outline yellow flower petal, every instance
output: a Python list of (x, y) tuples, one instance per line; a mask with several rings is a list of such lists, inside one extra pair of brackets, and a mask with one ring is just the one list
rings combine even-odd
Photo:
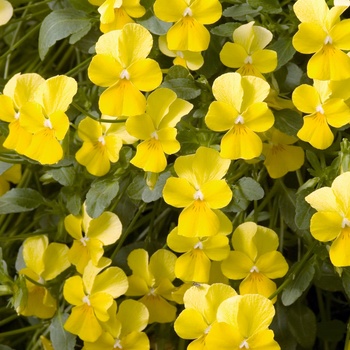
[(103, 293), (111, 295), (114, 299), (124, 294), (128, 288), (128, 283), (127, 278), (123, 270), (117, 267), (110, 267), (105, 270), (101, 273), (96, 276), (91, 292), (91, 294), (96, 293)]
[[(267, 298), (271, 295), (276, 291), (276, 284), (262, 273), (252, 272), (242, 281), (239, 287), (240, 294), (243, 295), (256, 294), (261, 295)], [(276, 301), (276, 297), (273, 301), (274, 302)]]
[(65, 281), (65, 282), (63, 290), (63, 295), (67, 302), (73, 305), (82, 305), (83, 303), (83, 299), (85, 296), (82, 277), (78, 276), (74, 276), (69, 278)]
[(328, 100), (323, 104), (323, 108), (327, 119), (328, 124), (334, 127), (339, 128), (349, 123), (350, 121), (350, 109), (342, 99), (334, 98), (332, 98)]
[(249, 274), (251, 269), (254, 265), (254, 262), (244, 253), (240, 251), (231, 251), (226, 259), (222, 263), (221, 267), (223, 274), (227, 277), (231, 279), (237, 280), (245, 278)]
[(15, 110), (13, 101), (11, 97), (4, 95), (0, 95), (0, 103), (1, 109), (0, 120), (2, 120), (6, 122), (10, 122), (15, 121), (16, 112)]
[(350, 231), (349, 227), (344, 227), (341, 231), (340, 235), (336, 238), (332, 244), (329, 252), (330, 256), (330, 259), (333, 265), (337, 267), (341, 267), (350, 266), (350, 253), (348, 248), (350, 243)]
[(155, 322), (162, 323), (166, 323), (174, 321), (176, 317), (176, 312), (177, 310), (175, 306), (166, 301), (162, 296), (149, 294), (142, 297), (139, 301), (143, 303), (147, 308), (149, 312), (149, 319), (148, 323), (150, 324)]
[(242, 112), (254, 104), (265, 100), (269, 94), (270, 90), (270, 85), (264, 80), (258, 77), (254, 76), (244, 76), (241, 83), (244, 91), (244, 95), (241, 107)]
[(10, 149), (16, 150), (19, 154), (24, 154), (32, 140), (32, 134), (30, 133), (22, 127), (21, 126), (19, 120), (10, 123), (9, 126), (9, 134), (5, 140), (3, 144), (3, 147)]
[(127, 130), (129, 134), (141, 140), (148, 140), (156, 130), (154, 122), (150, 114), (142, 114), (140, 115), (132, 116), (128, 118), (125, 124)]
[[(305, 199), (312, 207), (318, 211), (323, 211), (336, 212), (340, 210), (339, 204), (336, 197), (334, 192), (333, 191), (330, 187), (325, 187), (318, 189), (315, 191), (306, 196)], [(344, 189), (343, 185), (341, 190), (345, 190)], [(336, 190), (338, 195), (339, 191), (340, 190)]]
[[(83, 274), (84, 270), (88, 263), (91, 259), (91, 256), (90, 251), (86, 244), (84, 245), (81, 241), (75, 240), (73, 244), (68, 253), (68, 258), (71, 263), (76, 266), (77, 271), (81, 274)], [(94, 249), (94, 262), (96, 265), (96, 258), (98, 259), (99, 258), (103, 255), (104, 251), (103, 250), (102, 244), (100, 241), (100, 248), (97, 252), (95, 246)], [(98, 242), (96, 239), (94, 243)]]
[(213, 180), (205, 183), (201, 188), (205, 201), (209, 204), (210, 208), (215, 209), (219, 209), (224, 207), (229, 204), (232, 198), (232, 192), (227, 183), (223, 180)]
[(333, 212), (325, 212), (321, 211), (323, 212), (318, 212), (313, 215), (311, 219), (310, 226), (310, 230), (312, 235), (318, 240), (324, 242), (330, 241), (336, 238), (340, 233), (342, 229), (342, 218), (340, 214)]
[(9, 2), (5, 0), (1, 0), (0, 3), (0, 26), (5, 25), (11, 18), (13, 14), (13, 8), (10, 2)]
[(334, 25), (330, 31), (330, 35), (333, 41), (335, 46), (339, 49), (344, 50), (349, 50), (350, 46), (350, 42), (349, 38), (350, 34), (350, 20), (346, 19), (341, 21)]
[(158, 63), (152, 59), (147, 58), (145, 59), (141, 59), (129, 66), (127, 70), (130, 75), (130, 81), (134, 84), (136, 88), (142, 91), (150, 91), (155, 89), (161, 84), (162, 80), (162, 73)]
[(138, 276), (143, 278), (147, 281), (151, 281), (153, 277), (150, 273), (148, 266), (148, 261), (149, 257), (147, 251), (143, 249), (134, 249), (128, 256), (127, 261), (129, 266), (133, 273), (133, 275)]
[(101, 241), (105, 245), (109, 245), (115, 243), (118, 238), (120, 237), (122, 229), (122, 225), (117, 215), (111, 212), (103, 212), (100, 216), (96, 218), (91, 220), (87, 234), (88, 238), (95, 238)]
[(150, 259), (149, 268), (155, 279), (155, 283), (157, 284), (161, 283), (164, 279), (171, 281), (175, 279), (175, 275), (174, 271), (176, 258), (175, 254), (165, 249), (159, 249), (152, 255)]
[(239, 114), (233, 106), (222, 102), (215, 101), (210, 104), (209, 109), (205, 117), (205, 122), (208, 127), (212, 130), (217, 131), (225, 131), (230, 129), (234, 126), (235, 120)]
[(217, 0), (200, 0), (192, 2), (190, 7), (192, 11), (193, 15), (200, 23), (207, 24), (211, 24), (219, 20), (221, 16), (222, 12), (222, 7), (219, 1)]
[(226, 42), (220, 52), (220, 59), (223, 64), (228, 67), (233, 68), (238, 68), (244, 65), (245, 61), (248, 56), (248, 54), (244, 47), (241, 44), (235, 43)]
[(276, 251), (272, 251), (264, 254), (259, 257), (256, 262), (255, 265), (258, 269), (262, 273), (269, 279), (274, 279), (282, 277), (287, 273), (288, 269), (288, 265), (285, 259), (281, 253)]
[(322, 49), (327, 33), (323, 29), (321, 24), (313, 23), (301, 23), (298, 28), (299, 28), (298, 32), (293, 36), (292, 43), (295, 49), (299, 52), (305, 54), (309, 54), (314, 53), (321, 49)]
[(37, 236), (34, 236), (26, 239), (23, 244), (23, 258), (26, 265), (30, 269), (40, 276), (45, 269), (44, 256), (46, 250), (48, 246), (48, 240), (47, 236), (41, 235)]
[(68, 260), (68, 252), (69, 248), (65, 244), (55, 243), (56, 242), (49, 244), (44, 254), (44, 260), (45, 268), (43, 274), (42, 272), (42, 277), (47, 281), (52, 279), (56, 277), (70, 266), (70, 262)]
[(253, 53), (251, 57), (254, 65), (261, 73), (268, 73), (274, 71), (277, 66), (277, 55), (276, 51), (270, 50), (258, 50)]
[(272, 111), (270, 110), (265, 102), (258, 102), (250, 105), (247, 109), (242, 115), (244, 119), (244, 124), (253, 131), (258, 132), (263, 132), (269, 129), (273, 126), (274, 122), (274, 117)]
[(209, 327), (202, 315), (198, 311), (194, 309), (189, 308), (182, 311), (179, 315), (175, 321), (174, 326), (175, 331), (181, 338), (186, 339), (195, 339), (203, 336), (205, 331)]
[(163, 195), (164, 201), (168, 204), (178, 208), (186, 207), (191, 204), (194, 200), (193, 196), (195, 192), (195, 190), (186, 179), (182, 178), (175, 178), (171, 177), (167, 179), (167, 180), (165, 185), (163, 189)]
[(350, 183), (350, 172), (346, 172), (336, 177), (336, 178), (333, 182), (331, 188), (343, 213), (347, 215), (350, 207), (350, 193), (349, 195), (350, 187), (349, 189)]
[(140, 332), (145, 329), (148, 323), (149, 313), (147, 308), (141, 303), (131, 299), (127, 299), (129, 300), (125, 300), (120, 304), (117, 315), (117, 319), (122, 323), (122, 331), (121, 336), (129, 334), (133, 332)]
[(92, 308), (94, 309), (94, 313), (97, 319), (102, 322), (107, 322), (109, 319), (108, 309), (112, 306), (113, 302), (113, 298), (110, 294), (102, 292), (103, 293), (95, 293), (92, 295), (88, 297)]
[(316, 23), (322, 24), (326, 17), (329, 11), (327, 4), (324, 0), (299, 0), (293, 5), (293, 9), (297, 17), (301, 22), (305, 22)]

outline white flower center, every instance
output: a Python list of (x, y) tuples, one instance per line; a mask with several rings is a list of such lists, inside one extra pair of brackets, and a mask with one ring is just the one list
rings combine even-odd
[(37, 282), (41, 284), (45, 284), (45, 281), (40, 275), (39, 278)]
[(177, 51), (176, 54), (177, 56), (183, 59), (184, 57), (184, 55), (182, 51)]
[(256, 272), (259, 273), (259, 269), (254, 265), (250, 270), (250, 273)]
[(200, 189), (198, 189), (194, 194), (193, 196), (194, 200), (199, 200), (203, 201), (204, 200), (204, 196)]
[(100, 136), (98, 139), (98, 143), (99, 142), (104, 146), (106, 142), (105, 143), (105, 139), (104, 136)]
[(211, 328), (211, 325), (210, 325), (204, 330), (204, 334), (208, 334)]
[(322, 106), (320, 105), (319, 104), (316, 108), (316, 111), (319, 113), (324, 114), (324, 110)]
[(350, 227), (350, 220), (346, 219), (348, 218), (343, 218), (342, 223), (342, 228), (349, 227)]
[(114, 349), (119, 348), (117, 349), (122, 349), (122, 347), (120, 339), (116, 339), (116, 340), (113, 346)]
[(155, 288), (153, 287), (152, 286), (149, 290), (148, 296), (149, 295), (153, 295), (154, 297), (155, 293)]
[(44, 126), (50, 129), (54, 128), (53, 127), (51, 122), (50, 119), (45, 119), (44, 124)]
[(195, 244), (194, 249), (201, 249), (202, 251), (203, 247), (203, 244), (200, 240), (199, 242)]
[(188, 7), (184, 10), (183, 15), (183, 17), (189, 16), (192, 17), (193, 15), (192, 11), (190, 7)]
[(82, 237), (80, 240), (80, 241), (83, 245), (84, 246), (88, 245), (86, 243), (88, 240), (89, 242), (89, 237)]
[(245, 339), (244, 342), (243, 340), (239, 346), (240, 349), (245, 348), (245, 349), (249, 349), (249, 345), (247, 341)]
[(151, 133), (151, 138), (154, 138), (156, 140), (160, 139), (158, 137), (158, 135), (156, 131), (155, 131)]
[(234, 122), (236, 124), (244, 124), (244, 117), (241, 115), (237, 116), (237, 117)]
[(249, 55), (245, 58), (244, 63), (245, 64), (252, 64), (253, 62), (252, 57)]
[(128, 69), (123, 69), (121, 73), (120, 74), (120, 79), (123, 79), (130, 80), (130, 75), (128, 71), (126, 70)]
[(333, 42), (332, 38), (328, 35), (327, 35), (324, 41), (324, 45), (330, 44), (334, 43)]
[(90, 299), (89, 301), (89, 296), (85, 295), (87, 296), (84, 296), (82, 300), (83, 302), (84, 303), (85, 303), (89, 306), (91, 306)]
[(121, 0), (116, 0), (114, 3), (114, 8), (117, 9), (121, 8), (123, 4), (123, 1), (122, 0), (120, 1)]
[(18, 120), (20, 116), (20, 113), (18, 112), (16, 112), (14, 116), (15, 119)]

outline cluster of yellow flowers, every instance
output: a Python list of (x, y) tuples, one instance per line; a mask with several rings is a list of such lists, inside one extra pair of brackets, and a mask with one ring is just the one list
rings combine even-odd
[[(0, 97), (0, 120), (8, 124), (8, 133), (1, 138), (1, 149), (14, 151), (28, 161), (47, 166), (58, 164), (74, 152), (74, 163), (97, 178), (108, 174), (113, 164), (118, 162), (124, 145), (135, 146), (129, 163), (143, 171), (153, 189), (162, 172), (170, 171), (160, 194), (167, 205), (178, 209), (179, 214), (166, 239), (166, 246), (151, 254), (143, 248), (134, 249), (126, 256), (130, 274), (113, 265), (105, 251), (122, 236), (122, 220), (111, 210), (90, 218), (84, 202), (79, 215), (64, 214), (64, 229), (71, 244), (51, 242), (47, 234), (36, 234), (24, 240), (16, 264), (18, 276), (26, 282), (14, 284), (14, 293), (19, 296), (22, 287), (23, 298), (16, 305), (17, 314), (50, 320), (58, 311), (69, 314), (63, 329), (81, 338), (85, 350), (108, 349), (150, 349), (150, 340), (144, 331), (148, 324), (173, 322), (176, 335), (189, 341), (188, 350), (255, 349), (280, 349), (269, 326), (274, 318), (277, 286), (273, 280), (284, 277), (290, 267), (279, 249), (279, 236), (271, 229), (257, 224), (249, 217), (234, 221), (224, 210), (233, 200), (233, 187), (227, 177), (230, 167), (239, 159), (252, 163), (263, 162), (269, 177), (276, 179), (301, 168), (305, 161), (303, 147), (292, 145), (301, 139), (320, 151), (333, 145), (335, 129), (350, 124), (350, 90), (345, 88), (350, 80), (350, 55), (344, 52), (350, 50), (350, 20), (340, 20), (340, 16), (350, 5), (346, 0), (335, 0), (331, 10), (324, 0), (297, 0), (292, 8), (301, 23), (293, 39), (294, 49), (303, 54), (313, 54), (307, 65), (307, 75), (314, 85), (302, 84), (294, 89), (289, 108), (304, 116), (302, 126), (295, 137), (278, 130), (273, 110), (285, 109), (284, 102), (266, 75), (274, 71), (278, 63), (277, 52), (266, 48), (273, 39), (271, 32), (251, 21), (233, 30), (232, 40), (221, 47), (219, 58), (228, 71), (216, 77), (210, 87), (213, 97), (204, 115), (203, 126), (216, 137), (216, 144), (202, 145), (193, 153), (177, 155), (182, 146), (177, 137), (177, 124), (187, 118), (195, 106), (162, 85), (164, 71), (157, 61), (149, 57), (154, 46), (190, 72), (200, 69), (204, 63), (202, 52), (208, 49), (211, 36), (205, 25), (216, 23), (223, 16), (220, 0), (155, 0), (152, 10), (159, 20), (169, 24), (169, 30), (154, 43), (152, 33), (134, 21), (147, 13), (139, 0), (88, 0), (99, 8), (101, 32), (87, 74), (91, 82), (99, 88), (98, 103), (99, 117), (82, 115), (74, 121), (67, 113), (78, 90), (78, 82), (73, 78), (61, 75), (46, 79), (35, 73), (18, 73), (8, 80)], [(312, 216), (310, 230), (313, 237), (320, 242), (334, 241), (329, 249), (330, 260), (335, 267), (350, 266), (350, 171), (335, 178), (331, 186), (319, 188), (305, 198), (317, 212)], [(0, 197), (21, 180), (21, 166), (17, 164), (0, 171)], [(4, 25), (12, 16), (12, 6), (6, 0), (0, 0), (0, 25)], [(76, 129), (74, 151), (64, 142), (71, 127)]]

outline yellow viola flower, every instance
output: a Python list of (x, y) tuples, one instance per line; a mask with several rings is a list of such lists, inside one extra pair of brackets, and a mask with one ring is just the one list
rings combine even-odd
[(169, 57), (174, 57), (173, 64), (176, 65), (180, 65), (190, 70), (194, 71), (200, 69), (204, 63), (204, 60), (200, 52), (184, 51), (173, 51), (169, 50), (168, 45), (166, 39), (166, 35), (160, 35), (158, 41), (158, 45), (161, 52), (165, 55)]
[(87, 214), (85, 204), (82, 208), (82, 216), (75, 216), (71, 214), (65, 217), (64, 224), (67, 231), (74, 239), (73, 244), (69, 251), (68, 257), (71, 263), (76, 266), (77, 271), (82, 274), (86, 266), (91, 259), (93, 265), (97, 266), (104, 253), (103, 246), (109, 245), (115, 243), (120, 237), (122, 230), (122, 225), (117, 215), (111, 212), (106, 211), (96, 218), (92, 218)]
[(340, 15), (350, 6), (341, 2), (335, 2), (336, 6), (330, 9), (325, 0), (297, 0), (293, 7), (294, 12), (301, 23), (299, 26), (298, 31), (293, 38), (293, 45), (296, 50), (304, 54), (314, 54), (307, 63), (307, 74), (311, 79), (326, 80), (342, 80), (350, 77), (350, 58), (343, 50), (347, 51), (350, 50), (350, 19), (340, 21)]
[(154, 59), (147, 58), (153, 46), (153, 39), (151, 33), (141, 25), (133, 23), (129, 23), (124, 26), (122, 30), (115, 30), (102, 35), (97, 42), (95, 47), (97, 55), (94, 56), (88, 69), (88, 74), (91, 81), (98, 86), (107, 87), (107, 89), (100, 95), (99, 106), (102, 113), (110, 116), (125, 117), (144, 113), (146, 105), (146, 99), (141, 91), (149, 92), (155, 89), (161, 84), (162, 78), (162, 73), (158, 63)]
[(169, 89), (163, 88), (159, 88), (148, 96), (146, 109), (146, 113), (136, 116), (129, 117), (126, 122), (126, 129), (129, 134), (143, 141), (137, 146), (136, 155), (131, 159), (130, 163), (146, 171), (157, 173), (163, 172), (167, 165), (167, 160), (165, 154), (173, 154), (179, 151), (180, 147), (180, 143), (176, 139), (177, 131), (175, 127), (182, 117), (190, 112), (193, 107), (192, 104), (184, 100), (177, 98), (176, 93)]
[(174, 164), (175, 171), (179, 177), (172, 177), (168, 178), (163, 189), (163, 197), (166, 203), (177, 208), (184, 208), (179, 216), (178, 225), (178, 234), (183, 236), (192, 237), (197, 237), (212, 236), (217, 234), (222, 226), (227, 225), (222, 222), (228, 220), (224, 214), (219, 214), (219, 209), (228, 205), (232, 198), (232, 191), (224, 179), (223, 179), (230, 165), (229, 159), (222, 159), (217, 151), (213, 149), (204, 147), (199, 147), (195, 154), (178, 157)]
[(27, 149), (24, 151), (24, 155), (43, 164), (52, 164), (56, 163), (63, 158), (63, 150), (60, 141), (63, 140), (69, 128), (69, 119), (65, 112), (67, 111), (72, 100), (77, 91), (77, 83), (73, 78), (61, 75), (50, 78), (41, 84), (35, 92), (34, 102), (28, 102), (21, 110), (20, 125), (25, 129), (32, 134), (31, 142)]
[(248, 23), (240, 26), (233, 32), (233, 39), (234, 43), (226, 42), (220, 53), (220, 61), (226, 66), (232, 68), (239, 68), (237, 72), (244, 76), (245, 75), (250, 75), (259, 77), (265, 79), (262, 73), (268, 73), (273, 71), (277, 66), (277, 55), (276, 51), (264, 49), (271, 41), (273, 37), (271, 32), (267, 29), (259, 26), (254, 26), (254, 20)]
[(304, 198), (317, 212), (312, 216), (310, 224), (310, 231), (314, 238), (322, 242), (332, 242), (329, 250), (330, 260), (334, 266), (341, 267), (350, 266), (350, 254), (349, 250), (350, 242), (350, 205), (349, 201), (350, 195), (350, 171), (337, 176), (330, 187), (325, 187), (318, 189)]
[(222, 273), (230, 279), (237, 280), (244, 279), (239, 286), (240, 294), (260, 294), (268, 298), (276, 289), (276, 285), (271, 279), (281, 278), (288, 272), (288, 265), (282, 254), (276, 250), (278, 247), (279, 242), (277, 234), (272, 230), (256, 224), (253, 222), (247, 222), (238, 226), (232, 236), (232, 245), (235, 251), (231, 251), (227, 259), (222, 262)]
[(27, 293), (27, 299), (24, 308), (20, 308), (16, 311), (23, 316), (35, 316), (41, 318), (50, 318), (54, 316), (57, 308), (57, 302), (50, 292), (45, 286), (45, 282), (52, 280), (71, 265), (68, 260), (68, 246), (58, 243), (49, 243), (47, 236), (43, 235), (29, 237), (24, 241), (22, 253), (25, 267), (20, 269), (18, 273), (27, 277), (26, 281)]
[(125, 24), (134, 22), (133, 18), (139, 18), (143, 16), (146, 11), (144, 7), (140, 4), (140, 0), (90, 0), (88, 1), (94, 5), (99, 6), (98, 11), (100, 14), (100, 30), (104, 33), (114, 30), (122, 29)]
[(267, 82), (260, 78), (252, 76), (242, 76), (238, 73), (226, 73), (215, 79), (212, 89), (216, 100), (210, 104), (208, 112), (205, 118), (205, 122), (210, 129), (218, 132), (229, 131), (222, 137), (221, 144), (221, 150), (220, 154), (223, 158), (234, 159), (242, 158), (247, 160), (259, 157), (262, 151), (262, 142), (256, 132), (263, 132), (271, 128), (274, 123), (274, 117), (266, 102), (263, 102), (268, 95), (271, 88)]
[(0, 0), (0, 26), (4, 25), (12, 18), (13, 12), (13, 8), (10, 2), (5, 0)]
[(75, 156), (78, 163), (84, 165), (89, 173), (96, 176), (102, 176), (108, 173), (110, 169), (110, 163), (116, 163), (119, 159), (119, 152), (123, 144), (123, 141), (119, 134), (119, 130), (116, 124), (101, 123), (91, 118), (87, 117), (80, 122), (78, 126), (78, 135), (81, 140), (83, 140), (83, 145), (77, 152)]
[(190, 51), (197, 52), (205, 50), (208, 48), (210, 40), (210, 32), (205, 28), (204, 24), (212, 24), (219, 20), (222, 14), (222, 8), (220, 2), (217, 0), (175, 0), (171, 1), (163, 0), (156, 0), (154, 4), (154, 12), (157, 17), (166, 22), (175, 22), (166, 35), (168, 46), (169, 49), (173, 51)]
[(350, 109), (342, 98), (338, 97), (332, 93), (329, 81), (321, 81), (315, 80), (313, 86), (302, 84), (295, 89), (292, 95), (292, 99), (295, 106), (298, 110), (306, 114), (304, 117), (304, 123), (301, 129), (298, 131), (297, 136), (302, 140), (308, 142), (314, 147), (320, 149), (327, 149), (333, 142), (334, 136), (330, 128), (330, 126), (337, 128), (344, 126), (350, 122)]
[(24, 154), (31, 142), (32, 134), (23, 128), (20, 123), (22, 107), (27, 103), (34, 100), (35, 93), (38, 88), (45, 80), (39, 75), (35, 73), (30, 73), (26, 74), (16, 74), (8, 81), (4, 88), (3, 93), (0, 97), (0, 120), (8, 122), (9, 134), (3, 143), (3, 147), (14, 150), (20, 154)]
[(264, 164), (271, 178), (278, 178), (282, 177), (289, 172), (295, 171), (301, 168), (304, 163), (305, 156), (302, 147), (291, 145), (299, 140), (296, 137), (285, 134), (281, 132), (276, 128), (272, 128), (264, 134), (268, 137), (268, 142), (263, 144), (263, 150), (262, 152), (265, 158)]
[(188, 346), (188, 350), (207, 350), (206, 343), (208, 334), (210, 334), (212, 326), (216, 323), (216, 317), (218, 308), (223, 301), (237, 295), (236, 291), (228, 285), (217, 283), (210, 286), (205, 284), (191, 287), (191, 288), (187, 290), (184, 296), (184, 304), (185, 308), (179, 315), (175, 321), (174, 326), (175, 331), (181, 338), (193, 340)]
[[(0, 197), (10, 189), (10, 182), (14, 184), (18, 184), (21, 178), (22, 174), (21, 169), (21, 165), (19, 164), (14, 164), (9, 168), (2, 173), (0, 173)], [(2, 163), (1, 161), (0, 164)]]
[(66, 301), (73, 306), (71, 313), (65, 323), (64, 328), (69, 332), (77, 335), (83, 340), (89, 342), (94, 342), (103, 334), (103, 329), (101, 324), (108, 321), (110, 317), (108, 311), (113, 305), (114, 299), (124, 294), (128, 287), (128, 283), (127, 278), (123, 270), (117, 267), (110, 267), (101, 272), (101, 271), (112, 262), (109, 259), (103, 258), (98, 267), (94, 266), (91, 261), (87, 265), (82, 276), (73, 276), (66, 280), (63, 289), (63, 295)]
[(271, 323), (274, 316), (275, 312), (272, 302), (268, 299), (260, 295), (254, 294), (248, 295), (239, 295), (231, 297), (223, 301), (218, 308), (217, 315), (217, 321), (212, 327), (206, 338), (206, 350), (233, 350), (248, 349), (255, 350), (262, 349), (277, 350), (281, 348), (274, 339), (274, 332), (268, 328)]
[(224, 235), (231, 233), (231, 228), (229, 224), (227, 232), (220, 232), (216, 235), (207, 237), (185, 237), (179, 235), (177, 227), (170, 232), (167, 237), (167, 245), (174, 251), (183, 254), (177, 258), (175, 265), (175, 276), (185, 282), (208, 283), (210, 277), (211, 261), (221, 261), (227, 258), (230, 250), (228, 238)]
[(175, 278), (174, 268), (176, 259), (175, 255), (169, 251), (164, 249), (157, 250), (150, 259), (147, 251), (143, 249), (134, 249), (129, 255), (127, 259), (129, 267), (132, 271), (132, 275), (128, 277), (129, 284), (129, 288), (126, 293), (127, 296), (143, 296), (138, 300), (146, 306), (149, 312), (149, 323), (159, 322), (160, 323), (165, 323), (174, 321), (176, 316), (176, 307), (168, 302), (172, 300), (172, 292), (175, 288), (172, 282)]
[(102, 334), (98, 340), (92, 343), (88, 342), (84, 342), (84, 350), (112, 350), (116, 349), (131, 350), (135, 349), (140, 350), (150, 350), (150, 343), (146, 333), (142, 332), (148, 324), (149, 313), (147, 307), (143, 304), (134, 300), (129, 299), (123, 301), (120, 305), (117, 314), (117, 304), (114, 302), (111, 308), (108, 310), (110, 317), (108, 321), (102, 325), (105, 331)]

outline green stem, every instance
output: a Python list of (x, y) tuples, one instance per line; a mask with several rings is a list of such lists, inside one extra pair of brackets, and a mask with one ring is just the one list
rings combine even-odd
[(14, 314), (0, 321), (0, 327), (18, 318), (18, 315), (16, 314)]
[(23, 7), (19, 7), (13, 9), (14, 13), (19, 12), (23, 10), (35, 7), (40, 6), (47, 3), (51, 2), (53, 0), (45, 0), (32, 4), (29, 3), (29, 4)]
[(110, 258), (113, 260), (116, 255), (122, 246), (124, 242), (134, 227), (135, 224), (139, 217), (142, 213), (144, 210), (146, 206), (146, 203), (142, 203), (134, 217), (129, 225), (125, 231), (120, 238), (117, 246), (111, 255)]
[(87, 65), (88, 65), (93, 57), (89, 57), (89, 58), (85, 60), (64, 74), (71, 77), (73, 77), (81, 72), (79, 71), (85, 70)]
[(43, 327), (43, 325), (42, 323), (38, 323), (38, 324), (22, 328), (21, 328), (14, 330), (6, 332), (4, 332), (0, 333), (0, 338), (5, 337), (11, 336), (15, 335), (32, 331)]
[(314, 241), (306, 253), (300, 261), (292, 267), (289, 274), (284, 281), (277, 289), (269, 298), (271, 300), (284, 290), (295, 278), (302, 269), (312, 255), (314, 251), (314, 250), (318, 244), (318, 241)]

